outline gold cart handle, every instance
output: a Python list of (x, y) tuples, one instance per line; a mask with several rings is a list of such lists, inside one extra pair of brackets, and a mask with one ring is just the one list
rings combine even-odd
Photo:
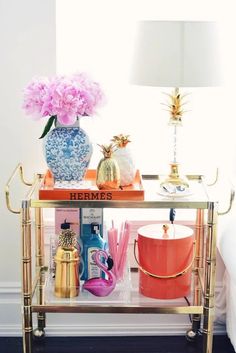
[[(233, 182), (228, 182), (231, 184), (231, 188), (229, 204), (228, 208), (224, 211), (218, 211), (218, 215), (225, 215), (230, 212), (232, 207), (235, 196), (235, 189), (232, 183)], [(218, 182), (219, 178), (219, 168), (217, 168), (216, 171), (215, 178), (213, 182), (206, 184), (209, 187), (213, 186)]]
[(218, 215), (225, 215), (231, 211), (233, 203), (235, 196), (235, 191), (233, 187), (231, 189), (230, 198), (229, 205), (226, 211), (218, 211)]
[(219, 176), (219, 168), (216, 168), (216, 171), (214, 180), (210, 183), (205, 184), (209, 187), (212, 186), (213, 186), (218, 182)]
[(196, 250), (196, 243), (194, 240), (193, 245), (194, 249), (193, 250), (193, 256), (191, 261), (189, 265), (183, 270), (179, 272), (169, 275), (164, 276), (158, 275), (151, 273), (143, 268), (140, 264), (137, 258), (136, 251), (136, 245), (137, 241), (135, 238), (134, 245), (134, 256), (140, 270), (145, 274), (155, 278), (162, 279), (167, 279), (176, 278), (185, 274), (192, 266), (194, 262)]
[(9, 211), (15, 214), (20, 214), (20, 210), (16, 210), (11, 207), (10, 198), (10, 186), (17, 173), (19, 172), (20, 178), (23, 184), (27, 186), (32, 186), (32, 183), (26, 182), (24, 178), (23, 168), (21, 163), (19, 163), (14, 170), (6, 184), (5, 189), (6, 205)]

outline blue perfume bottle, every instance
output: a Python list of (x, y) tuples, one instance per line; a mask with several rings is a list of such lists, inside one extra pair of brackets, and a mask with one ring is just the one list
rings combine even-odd
[(95, 222), (94, 222), (92, 223), (91, 224), (91, 231), (90, 236), (86, 238), (83, 244), (83, 251), (82, 255), (84, 263), (84, 270), (81, 279), (83, 280), (87, 280), (93, 278), (97, 278), (101, 277), (104, 278), (104, 274), (102, 270), (98, 267), (93, 258), (93, 254), (98, 250), (105, 250), (106, 246), (106, 243), (100, 234), (99, 223)]

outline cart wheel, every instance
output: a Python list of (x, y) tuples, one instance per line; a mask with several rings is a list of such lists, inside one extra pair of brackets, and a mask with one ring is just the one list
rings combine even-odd
[(33, 332), (34, 339), (37, 340), (43, 340), (45, 336), (45, 331), (44, 329), (36, 328)]
[(190, 342), (195, 342), (199, 334), (199, 333), (194, 331), (191, 329), (189, 329), (186, 333), (186, 339)]

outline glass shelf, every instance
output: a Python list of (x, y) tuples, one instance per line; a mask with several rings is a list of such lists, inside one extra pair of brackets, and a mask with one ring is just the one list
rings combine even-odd
[(30, 199), (30, 206), (34, 208), (55, 208), (59, 207), (64, 208), (68, 207), (79, 208), (171, 208), (171, 207), (187, 209), (208, 209), (208, 202), (211, 201), (205, 184), (202, 176), (196, 175), (188, 175), (191, 194), (187, 196), (178, 197), (164, 196), (159, 193), (160, 189), (160, 183), (161, 177), (153, 175), (142, 175), (142, 184), (145, 192), (144, 199), (140, 201), (130, 200), (121, 201), (117, 200), (112, 201), (106, 200), (103, 201), (99, 200), (90, 201), (84, 200), (80, 201), (68, 200), (38, 200), (38, 192), (41, 180), (36, 180), (28, 194), (28, 199)]
[[(92, 313), (145, 313), (196, 314), (203, 314), (203, 306), (186, 306), (186, 302), (184, 298), (161, 300), (146, 297), (139, 293), (137, 284), (138, 282), (138, 272), (133, 272), (125, 280), (117, 284), (117, 285), (113, 292), (108, 297), (97, 297), (86, 291), (81, 290), (78, 297), (70, 298), (58, 298), (53, 294), (54, 286), (53, 279), (49, 278), (48, 274), (46, 275), (43, 285), (37, 284), (32, 303), (32, 308), (33, 312), (69, 312)], [(41, 297), (43, 300), (41, 305), (37, 303), (39, 296), (41, 290)], [(187, 299), (191, 302), (191, 298)]]

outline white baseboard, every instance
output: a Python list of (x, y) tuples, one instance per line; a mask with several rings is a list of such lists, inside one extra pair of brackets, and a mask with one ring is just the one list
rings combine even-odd
[[(99, 326), (90, 324), (86, 326), (82, 325), (70, 325), (65, 322), (64, 325), (47, 325), (45, 330), (47, 336), (56, 337), (79, 336), (83, 337), (102, 336), (178, 336), (185, 335), (186, 331), (191, 327), (191, 323), (185, 325), (176, 323), (161, 325), (152, 325), (144, 324), (140, 325), (132, 324), (133, 325), (118, 324)], [(18, 337), (22, 336), (22, 328), (21, 324), (13, 324), (9, 325), (0, 325), (0, 337)], [(215, 325), (214, 330), (214, 334), (218, 335), (222, 335), (226, 334), (226, 330), (224, 325)]]
[[(190, 330), (191, 324), (179, 324), (177, 322), (170, 324), (147, 324), (149, 323), (137, 324), (133, 323), (133, 325), (121, 323), (123, 324), (101, 325), (90, 325), (86, 326), (82, 325), (69, 325), (65, 326), (59, 325), (47, 326), (47, 334), (50, 336), (115, 336), (171, 336), (184, 335), (189, 328)], [(225, 325), (215, 325), (214, 332), (216, 334), (225, 334)]]
[(0, 337), (18, 337), (22, 336), (22, 326), (20, 324), (16, 325), (14, 324), (10, 324), (12, 325), (0, 325)]

